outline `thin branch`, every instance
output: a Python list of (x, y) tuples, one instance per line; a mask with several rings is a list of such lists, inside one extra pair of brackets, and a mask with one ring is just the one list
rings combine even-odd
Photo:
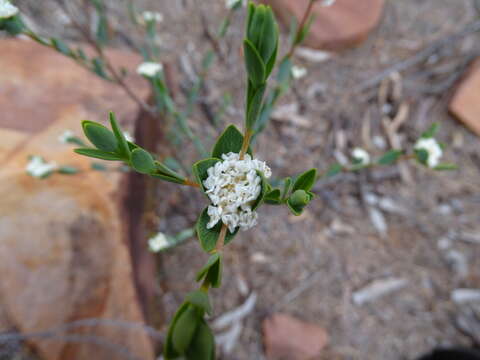
[(118, 73), (115, 68), (110, 61), (108, 57), (106, 57), (102, 47), (92, 38), (90, 31), (80, 24), (74, 16), (72, 16), (67, 7), (62, 1), (57, 1), (57, 3), (68, 17), (74, 27), (80, 34), (84, 39), (85, 42), (92, 46), (92, 47), (100, 58), (102, 59), (107, 69), (113, 77), (114, 82), (118, 84), (127, 94), (134, 101), (144, 110), (149, 113), (153, 115), (155, 114), (151, 107), (138, 97), (135, 93)]

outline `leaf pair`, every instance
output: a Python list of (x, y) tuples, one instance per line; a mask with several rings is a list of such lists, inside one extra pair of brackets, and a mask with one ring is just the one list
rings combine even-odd
[(110, 122), (112, 131), (101, 124), (90, 121), (82, 121), (83, 130), (86, 136), (96, 148), (81, 148), (73, 150), (78, 154), (99, 159), (113, 161), (122, 161), (129, 165), (138, 172), (144, 174), (159, 178), (166, 181), (182, 184), (185, 182), (185, 178), (179, 174), (170, 169), (165, 165), (155, 160), (151, 154), (134, 143), (127, 141), (117, 122), (114, 114), (110, 112)]
[(186, 300), (178, 310), (170, 324), (164, 349), (164, 356), (165, 360), (170, 360), (182, 358), (188, 360), (215, 360), (215, 346), (213, 333), (206, 322), (203, 317), (206, 310), (210, 306), (207, 294), (199, 290), (188, 295)]

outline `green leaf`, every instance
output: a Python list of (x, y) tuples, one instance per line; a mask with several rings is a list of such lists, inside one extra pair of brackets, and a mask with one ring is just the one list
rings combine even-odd
[(273, 12), (270, 7), (267, 7), (265, 12), (263, 24), (261, 32), (261, 36), (260, 43), (258, 48), (258, 52), (262, 59), (264, 63), (268, 62), (268, 61), (274, 54), (277, 44), (277, 38), (278, 36), (276, 24)]
[(382, 156), (380, 158), (377, 162), (380, 165), (390, 165), (396, 162), (399, 158), (404, 152), (401, 150), (395, 150), (395, 149), (389, 151)]
[(442, 163), (438, 165), (434, 168), (434, 170), (441, 171), (448, 171), (457, 170), (458, 168), (459, 167), (455, 164), (449, 163)]
[(257, 209), (263, 202), (267, 192), (269, 189), (269, 185), (266, 179), (265, 178), (263, 173), (257, 170), (257, 175), (261, 177), (262, 181), (261, 182), (261, 192), (258, 197), (255, 201), (251, 208), (252, 210), (253, 211)]
[(104, 151), (95, 149), (87, 148), (79, 148), (74, 150), (75, 153), (89, 157), (105, 160), (114, 161), (123, 161), (123, 158), (118, 155), (114, 153)]
[(101, 46), (105, 46), (107, 44), (108, 40), (108, 25), (107, 18), (104, 13), (100, 14), (99, 15), (97, 27), (96, 34), (97, 43)]
[(186, 352), (186, 360), (215, 360), (215, 342), (213, 333), (204, 319), (202, 319), (197, 327), (195, 335), (189, 347)]
[(295, 181), (293, 187), (293, 191), (299, 190), (299, 189), (303, 190), (308, 191), (312, 188), (315, 183), (316, 179), (317, 171), (315, 168), (313, 168), (298, 176), (298, 177)]
[(423, 165), (428, 166), (428, 160), (429, 154), (427, 150), (423, 149), (416, 149), (415, 148), (414, 153), (418, 162)]
[(207, 262), (202, 269), (197, 272), (196, 276), (196, 280), (197, 282), (202, 280), (206, 275), (209, 269), (219, 260), (220, 256), (220, 254), (218, 253), (213, 253), (209, 258)]
[(277, 188), (275, 188), (266, 194), (265, 199), (264, 198), (265, 203), (273, 205), (277, 205), (281, 203), (281, 190)]
[[(229, 125), (218, 138), (213, 148), (212, 153), (212, 158), (222, 159), (222, 154), (227, 154), (231, 152), (236, 153), (240, 153), (243, 143), (243, 135), (237, 127), (233, 125)], [(247, 151), (251, 156), (251, 148)]]
[(266, 89), (266, 85), (263, 85), (254, 90), (253, 94), (248, 100), (247, 114), (246, 125), (248, 129), (253, 129), (257, 120), (262, 107), (262, 102), (264, 94)]
[(95, 147), (103, 151), (116, 153), (118, 150), (118, 144), (117, 140), (115, 136), (111, 131), (101, 124), (85, 120), (86, 121), (82, 121), (82, 125), (84, 132), (86, 136)]
[(262, 39), (263, 25), (265, 19), (266, 7), (262, 5), (255, 6), (252, 18), (249, 21), (249, 25), (247, 29), (247, 37), (254, 47), (258, 47)]
[(164, 164), (157, 161), (155, 161), (156, 172), (157, 171), (159, 172), (150, 175), (163, 175), (177, 179), (183, 183), (185, 181), (185, 177), (177, 173), (168, 167)]
[(213, 288), (218, 288), (221, 286), (223, 269), (223, 258), (220, 256), (217, 262), (211, 267), (210, 268), (207, 273), (205, 279)]
[(212, 309), (209, 298), (208, 293), (204, 291), (200, 290), (196, 290), (187, 294), (186, 299), (186, 301), (199, 308), (203, 311), (210, 315), (212, 314)]
[(287, 201), (287, 205), (293, 214), (297, 216), (301, 214), (306, 205), (311, 201), (314, 195), (314, 194), (308, 191), (300, 190), (296, 190), (289, 198)]
[(71, 175), (79, 173), (80, 170), (78, 168), (71, 166), (61, 166), (57, 171), (58, 173), (67, 175)]
[(287, 196), (290, 191), (290, 189), (292, 185), (292, 179), (289, 177), (288, 177), (284, 179), (284, 186), (282, 194), (282, 200), (286, 199)]
[[(214, 250), (219, 236), (222, 225), (222, 223), (220, 220), (212, 229), (207, 229), (207, 223), (209, 222), (210, 218), (207, 212), (207, 207), (202, 212), (196, 224), (196, 228), (197, 236), (199, 240), (203, 250), (208, 253)], [(232, 233), (227, 229), (225, 240), (225, 244), (228, 244), (234, 238), (238, 231), (238, 228)]]
[(249, 36), (249, 32), (251, 28), (252, 24), (253, 18), (254, 17), (256, 8), (254, 3), (250, 1), (248, 3), (247, 14), (246, 29), (247, 37)]
[(192, 341), (197, 328), (201, 320), (197, 311), (195, 307), (188, 305), (186, 309), (179, 316), (177, 320), (173, 329), (172, 338), (172, 343), (175, 350), (180, 354), (184, 354)]
[(332, 177), (342, 172), (343, 170), (343, 166), (337, 163), (330, 166), (325, 175), (325, 177)]
[(267, 79), (270, 75), (275, 65), (277, 57), (278, 51), (278, 28), (277, 30), (277, 37), (275, 41), (275, 45), (274, 50), (268, 61), (267, 61), (265, 65), (266, 73), (266, 77)]
[(92, 64), (92, 71), (100, 77), (105, 79), (109, 80), (109, 77), (105, 71), (105, 68), (103, 60), (99, 57), (97, 57), (91, 60)]
[(66, 43), (59, 39), (51, 38), (51, 43), (54, 49), (63, 54), (63, 55), (70, 56), (72, 55), (72, 52)]
[(165, 181), (174, 183), (179, 184), (184, 184), (185, 180), (180, 178), (174, 177), (159, 173), (150, 173), (150, 176), (161, 179)]
[(165, 360), (172, 360), (177, 358), (181, 355), (174, 347), (172, 339), (175, 326), (180, 316), (186, 311), (189, 306), (185, 301), (178, 309), (175, 314), (170, 324), (168, 329), (167, 336), (164, 348), (164, 354)]
[(205, 279), (204, 282), (209, 283), (212, 287), (216, 288), (220, 287), (222, 274), (223, 264), (221, 255), (218, 253), (214, 253), (216, 254), (211, 255), (206, 265), (197, 273), (196, 278), (197, 282)]
[(265, 64), (257, 51), (252, 43), (248, 39), (244, 39), (244, 48), (245, 62), (248, 76), (255, 88), (261, 85), (265, 82), (265, 75), (266, 73)]
[(197, 182), (201, 185), (203, 191), (207, 191), (206, 190), (203, 184), (203, 181), (207, 179), (208, 175), (207, 170), (221, 160), (217, 158), (208, 158), (199, 161), (192, 166), (192, 170)]
[(286, 58), (281, 61), (277, 75), (277, 82), (281, 84), (283, 84), (288, 83), (290, 79), (291, 71), (293, 64), (290, 59), (291, 58)]
[(137, 172), (145, 174), (149, 174), (155, 170), (156, 168), (154, 160), (150, 153), (141, 148), (137, 148), (132, 152), (131, 157), (131, 162), (132, 166)]
[(297, 36), (295, 40), (295, 45), (299, 45), (300, 44), (304, 41), (310, 30), (312, 24), (314, 20), (314, 15), (311, 15), (304, 26), (298, 31)]
[(126, 140), (124, 135), (119, 126), (114, 113), (110, 111), (109, 116), (110, 123), (114, 134), (118, 142), (120, 151), (123, 154), (128, 158), (130, 157), (130, 149), (127, 141)]
[(435, 136), (439, 128), (439, 124), (437, 123), (433, 123), (429, 129), (423, 133), (422, 132), (421, 138), (431, 138)]
[[(21, 34), (26, 28), (26, 27), (20, 15), (18, 13), (17, 15), (4, 19), (0, 19), (0, 30), (5, 30), (9, 35), (14, 36)], [(45, 45), (47, 43), (46, 42), (38, 37), (34, 36), (35, 41), (36, 41)]]

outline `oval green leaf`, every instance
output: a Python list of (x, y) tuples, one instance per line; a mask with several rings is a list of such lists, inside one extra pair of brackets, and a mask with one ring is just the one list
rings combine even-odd
[(108, 129), (104, 126), (100, 124), (94, 122), (88, 121), (83, 121), (82, 124), (83, 129), (86, 136), (90, 141), (97, 149), (113, 153), (117, 152), (118, 148), (118, 143), (116, 138), (114, 134)]
[(136, 148), (131, 154), (131, 160), (132, 166), (138, 173), (148, 174), (152, 172), (156, 169), (155, 162), (150, 153), (140, 148)]

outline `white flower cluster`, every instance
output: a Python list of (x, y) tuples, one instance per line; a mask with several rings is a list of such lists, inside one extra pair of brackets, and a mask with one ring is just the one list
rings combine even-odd
[(59, 134), (58, 141), (61, 143), (66, 144), (76, 137), (72, 130), (65, 130), (60, 136)]
[(160, 72), (163, 70), (163, 65), (159, 63), (151, 62), (145, 62), (141, 64), (140, 64), (137, 69), (137, 73), (143, 76), (148, 77), (150, 78), (155, 76)]
[(42, 157), (38, 156), (32, 156), (26, 167), (26, 171), (30, 176), (38, 178), (42, 178), (50, 174), (58, 168), (57, 164), (54, 162), (47, 163)]
[(148, 246), (150, 251), (156, 253), (169, 247), (169, 242), (166, 235), (164, 233), (160, 232), (153, 237), (148, 240)]
[(13, 5), (7, 0), (0, 0), (0, 19), (4, 19), (9, 18), (15, 15), (19, 12), (18, 8)]
[(125, 138), (125, 140), (130, 142), (134, 142), (134, 138), (128, 131), (124, 131), (123, 134)]
[(207, 228), (209, 229), (213, 227), (221, 220), (228, 228), (232, 234), (238, 226), (242, 230), (246, 230), (256, 225), (257, 221), (257, 213), (250, 208), (261, 193), (261, 177), (256, 173), (260, 170), (267, 179), (271, 176), (271, 170), (265, 163), (256, 159), (252, 159), (250, 155), (246, 154), (243, 160), (239, 160), (239, 154), (231, 152), (222, 156), (223, 161), (217, 163), (208, 169), (208, 177), (203, 183), (206, 189), (206, 193), (209, 197), (213, 205), (208, 206), (208, 214), (210, 218)]
[(302, 78), (307, 75), (307, 69), (303, 67), (297, 66), (292, 66), (291, 71), (291, 73), (294, 79), (298, 79)]
[(432, 138), (420, 138), (416, 143), (414, 147), (417, 150), (425, 150), (428, 154), (427, 164), (430, 168), (434, 168), (439, 165), (440, 159), (442, 157), (443, 153), (442, 149), (436, 139)]
[(158, 12), (146, 11), (145, 10), (142, 14), (142, 17), (145, 22), (149, 22), (153, 21), (159, 23), (163, 21), (163, 14)]
[(369, 153), (365, 150), (357, 147), (358, 148), (354, 148), (352, 152), (352, 157), (360, 163), (358, 164), (364, 165), (368, 165), (370, 162), (370, 157)]

